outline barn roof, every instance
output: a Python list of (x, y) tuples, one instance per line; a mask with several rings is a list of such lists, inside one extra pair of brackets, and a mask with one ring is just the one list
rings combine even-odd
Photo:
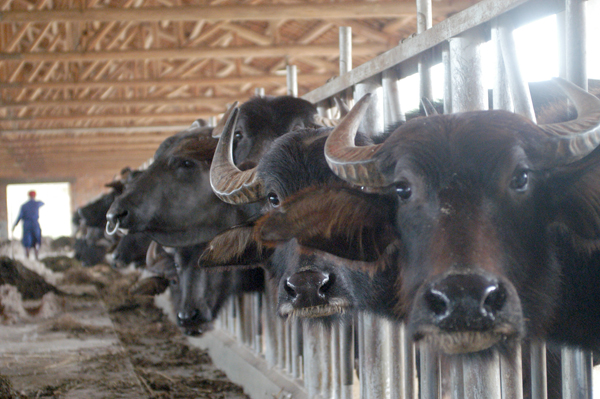
[[(286, 94), (285, 65), (297, 65), (300, 95), (319, 87), (338, 73), (338, 27), (351, 26), (353, 34), (353, 65), (357, 66), (388, 50), (416, 31), (416, 8), (414, 0), (374, 1), (203, 0), (194, 2), (185, 0), (0, 0), (0, 180), (75, 178), (86, 173), (116, 173), (125, 165), (137, 167), (150, 157), (163, 139), (188, 126), (196, 119), (218, 115), (234, 100), (245, 101), (261, 86), (268, 95)], [(478, 1), (474, 0), (434, 0), (434, 24)]]

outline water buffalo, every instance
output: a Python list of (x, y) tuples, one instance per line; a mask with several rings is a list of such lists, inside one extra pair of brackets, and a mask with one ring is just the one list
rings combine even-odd
[(111, 265), (113, 268), (120, 269), (124, 268), (133, 263), (137, 267), (144, 266), (146, 263), (146, 256), (148, 248), (152, 240), (149, 236), (144, 233), (130, 233), (120, 238), (116, 248), (112, 251), (111, 260)]
[(256, 270), (211, 272), (196, 267), (200, 254), (204, 248), (204, 244), (177, 248), (172, 256), (167, 253), (154, 242), (149, 248), (147, 262), (147, 269), (155, 274), (154, 278), (144, 280), (134, 288), (134, 293), (157, 294), (169, 288), (173, 308), (178, 325), (186, 335), (196, 336), (212, 328), (212, 324), (226, 300), (235, 294), (259, 291), (263, 289), (264, 279), (262, 271)]
[[(184, 246), (208, 241), (222, 230), (245, 220), (257, 210), (254, 206), (234, 207), (220, 202), (209, 187), (209, 169), (217, 142), (211, 135), (219, 135), (200, 123), (164, 141), (155, 154), (154, 161), (141, 177), (118, 198), (108, 211), (107, 218), (112, 225), (138, 232), (144, 231), (161, 244), (171, 246)], [(315, 108), (307, 101), (288, 96), (276, 97), (256, 97), (243, 104), (240, 108), (239, 122), (233, 136), (233, 154), (241, 169), (255, 163), (273, 139), (295, 128), (314, 125)], [(221, 131), (223, 126), (219, 125), (214, 130)]]
[[(384, 142), (374, 146), (357, 146), (353, 143), (357, 127), (368, 103), (368, 97), (360, 102), (328, 138), (324, 151), (328, 164), (337, 176), (369, 192), (346, 190), (351, 202), (326, 202), (323, 196), (296, 199), (297, 214), (310, 220), (302, 223), (307, 229), (290, 228), (290, 209), (277, 209), (276, 229), (265, 223), (259, 233), (262, 241), (285, 241), (295, 234), (299, 244), (314, 247), (343, 257), (348, 248), (354, 259), (370, 261), (390, 245), (401, 244), (395, 264), (396, 276), (393, 294), (397, 299), (396, 318), (408, 320), (409, 331), (415, 339), (430, 342), (446, 353), (472, 353), (499, 345), (509, 345), (525, 335), (535, 338), (550, 336), (559, 342), (598, 348), (598, 337), (588, 332), (600, 327), (600, 318), (588, 303), (599, 303), (594, 285), (599, 270), (594, 243), (600, 233), (599, 183), (600, 151), (596, 150), (600, 121), (600, 100), (562, 81), (557, 81), (575, 104), (579, 115), (576, 121), (547, 125), (537, 125), (517, 115), (502, 111), (471, 112), (452, 115), (439, 115), (406, 122)], [(349, 203), (358, 204), (352, 217), (340, 219)], [(567, 316), (569, 328), (558, 326)]]

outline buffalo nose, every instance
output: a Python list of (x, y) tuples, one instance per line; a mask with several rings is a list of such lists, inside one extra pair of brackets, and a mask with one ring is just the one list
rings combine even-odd
[(331, 273), (325, 273), (318, 271), (309, 270), (296, 273), (285, 280), (285, 289), (288, 294), (296, 306), (304, 306), (304, 307), (321, 305), (327, 303), (327, 295), (333, 286), (335, 279), (335, 275)]
[(198, 317), (199, 313), (197, 309), (194, 309), (190, 310), (177, 312), (177, 320), (180, 325), (184, 325), (192, 321)]
[(503, 310), (507, 301), (507, 291), (503, 284), (485, 276), (474, 274), (458, 274), (447, 276), (432, 284), (424, 294), (424, 301), (428, 311), (439, 328), (446, 331), (483, 331), (492, 327), (498, 313)]

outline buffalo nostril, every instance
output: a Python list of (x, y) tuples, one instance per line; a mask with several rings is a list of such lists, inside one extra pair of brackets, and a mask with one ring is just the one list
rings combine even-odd
[(450, 301), (447, 296), (443, 293), (439, 291), (434, 289), (430, 289), (425, 295), (424, 299), (429, 309), (437, 316), (444, 316), (448, 314), (450, 305)]
[(284, 284), (284, 288), (287, 293), (291, 298), (295, 298), (297, 295), (295, 288), (291, 282), (290, 284), (290, 280), (291, 279), (287, 278)]
[(328, 275), (324, 275), (321, 286), (319, 288), (319, 294), (323, 295), (327, 293), (334, 285), (336, 279), (335, 274), (331, 273)]
[(189, 311), (183, 311), (178, 313), (177, 315), (178, 321), (182, 322), (186, 322), (192, 320), (198, 315), (198, 311), (196, 310), (191, 310)]
[(502, 309), (506, 303), (507, 297), (506, 289), (501, 285), (495, 285), (487, 288), (484, 294), (481, 307), (484, 313), (494, 314)]

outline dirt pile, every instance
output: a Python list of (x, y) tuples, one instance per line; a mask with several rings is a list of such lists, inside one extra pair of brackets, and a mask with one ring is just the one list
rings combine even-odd
[(41, 299), (46, 293), (51, 292), (59, 295), (60, 291), (56, 287), (46, 282), (45, 279), (36, 273), (28, 269), (19, 262), (7, 257), (0, 257), (0, 285), (8, 284), (16, 287), (21, 294), (23, 299)]

